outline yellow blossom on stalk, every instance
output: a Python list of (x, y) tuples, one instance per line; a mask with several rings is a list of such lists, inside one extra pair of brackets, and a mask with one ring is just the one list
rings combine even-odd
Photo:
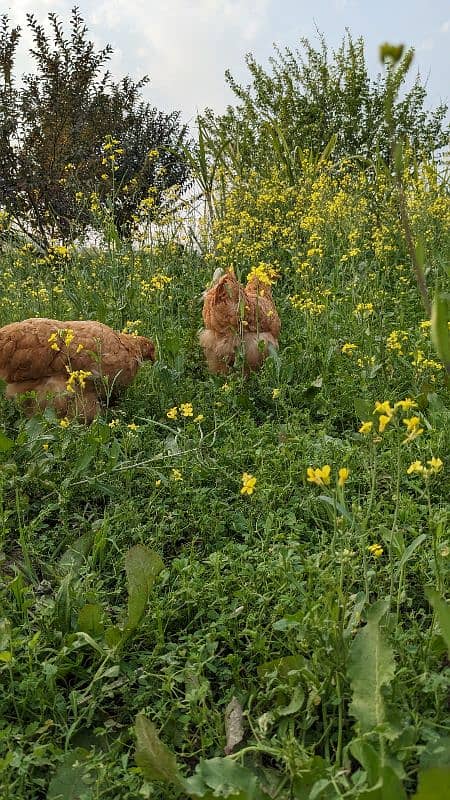
[(383, 414), (389, 417), (393, 416), (394, 410), (391, 406), (389, 400), (382, 402), (376, 401), (375, 404), (374, 413)]
[(196, 423), (199, 423), (203, 421), (204, 419), (204, 415), (202, 414), (198, 414), (194, 419), (193, 421)]
[(182, 403), (179, 408), (183, 417), (193, 417), (193, 407), (191, 403)]
[(371, 421), (364, 421), (358, 431), (360, 433), (364, 434), (369, 433), (372, 431), (373, 427), (373, 422)]
[(175, 468), (173, 468), (171, 472), (171, 474), (172, 480), (177, 481), (182, 481), (183, 479), (181, 471)]
[(84, 345), (80, 343), (77, 347), (76, 350), (76, 354), (80, 353), (83, 348), (84, 350)]
[(49, 446), (48, 442), (43, 444), (43, 448), (46, 452), (48, 450)]
[(405, 411), (405, 412), (417, 407), (417, 403), (415, 403), (412, 399), (408, 398), (403, 399), (405, 400), (401, 400), (395, 403), (394, 408), (395, 409), (399, 408), (403, 411)]
[(167, 411), (166, 415), (169, 419), (173, 420), (177, 419), (178, 414), (178, 410), (176, 406), (174, 406)]
[(433, 456), (432, 459), (427, 461), (427, 465), (428, 463), (430, 465), (428, 470), (427, 471), (431, 474), (436, 474), (441, 471), (443, 467), (443, 463), (441, 459)]
[(67, 330), (63, 331), (64, 335), (64, 342), (67, 348), (70, 344), (73, 340), (75, 335), (73, 329), (65, 329)]
[(276, 399), (280, 396), (281, 390), (280, 388), (274, 388), (272, 392), (272, 399)]
[(341, 351), (344, 354), (349, 354), (351, 355), (354, 351), (358, 349), (357, 345), (356, 344), (347, 342), (342, 346)]
[(338, 486), (343, 487), (346, 482), (348, 478), (350, 473), (348, 468), (343, 467), (339, 469), (338, 476)]
[(241, 495), (252, 495), (255, 489), (256, 481), (255, 477), (249, 473), (244, 472), (242, 475), (242, 483), (243, 485), (240, 491)]
[(320, 486), (326, 486), (330, 484), (330, 478), (331, 468), (329, 464), (325, 464), (322, 468), (317, 468), (307, 467), (307, 480)]
[(131, 423), (127, 425), (128, 429), (132, 430), (130, 431), (134, 431), (138, 430), (138, 426), (135, 423)]
[(379, 418), (379, 433), (383, 433), (386, 427), (390, 421), (392, 417), (384, 414), (381, 414)]
[(415, 460), (417, 461), (412, 462), (408, 468), (407, 470), (407, 474), (411, 475), (412, 474), (422, 474), (426, 471), (421, 461), (419, 460)]
[(159, 479), (155, 481), (155, 487), (159, 487), (161, 484), (161, 479)]
[(118, 427), (120, 423), (119, 421), (120, 420), (116, 418), (112, 420), (109, 423), (109, 427), (112, 428)]
[(70, 423), (68, 418), (66, 417), (62, 418), (59, 423), (60, 427), (65, 428), (67, 428), (68, 427)]
[(410, 418), (404, 418), (403, 421), (407, 428), (407, 437), (403, 441), (403, 443), (407, 443), (414, 440), (418, 436), (423, 433), (424, 429), (420, 427), (420, 417), (414, 416)]
[(66, 390), (73, 393), (75, 392), (76, 383), (78, 383), (81, 389), (84, 389), (86, 384), (86, 378), (93, 376), (91, 371), (80, 370), (70, 371), (68, 367), (66, 367), (69, 374), (69, 377), (66, 386)]
[(380, 558), (383, 554), (383, 549), (380, 544), (376, 543), (375, 544), (369, 545), (367, 548), (370, 553), (376, 558)]

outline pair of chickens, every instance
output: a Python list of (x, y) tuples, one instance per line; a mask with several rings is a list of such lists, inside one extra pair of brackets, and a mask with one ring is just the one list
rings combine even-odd
[[(120, 389), (129, 385), (135, 376), (142, 362), (155, 359), (155, 348), (153, 342), (145, 337), (116, 332), (104, 324), (94, 321), (77, 321), (63, 322), (41, 317), (7, 325), (0, 329), (0, 378), (6, 381), (6, 396), (10, 398), (26, 394), (24, 409), (30, 414), (52, 405), (60, 417), (79, 416), (87, 422), (91, 422), (100, 410), (102, 401), (114, 396)], [(200, 333), (199, 337), (210, 371), (217, 374), (226, 374), (234, 363), (238, 351), (241, 346), (246, 371), (258, 369), (266, 357), (270, 347), (277, 348), (280, 323), (273, 301), (270, 286), (253, 277), (244, 288), (231, 270), (224, 275), (215, 273), (212, 287), (204, 293), (203, 319), (205, 327)]]

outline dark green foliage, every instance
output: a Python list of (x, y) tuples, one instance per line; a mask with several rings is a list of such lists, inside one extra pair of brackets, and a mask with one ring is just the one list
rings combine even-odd
[[(121, 234), (129, 234), (131, 219), (141, 201), (152, 190), (156, 207), (161, 201), (162, 191), (175, 184), (182, 186), (187, 180), (188, 171), (182, 149), (186, 140), (186, 127), (180, 124), (178, 112), (164, 114), (142, 100), (141, 93), (147, 78), (134, 83), (128, 76), (115, 83), (105, 68), (112, 51), (109, 45), (97, 52), (87, 35), (87, 29), (78, 10), (72, 11), (70, 36), (66, 36), (61, 22), (55, 14), (49, 14), (51, 32), (49, 36), (33, 15), (28, 14), (28, 25), (33, 38), (32, 54), (36, 70), (18, 80), (14, 73), (14, 58), (20, 39), (20, 28), (10, 28), (7, 15), (1, 17), (0, 38), (0, 175), (0, 207), (10, 213), (18, 230), (25, 232), (42, 248), (47, 248), (53, 239), (65, 241), (83, 232), (93, 221), (89, 199), (94, 191), (99, 199), (111, 196), (111, 184), (114, 180), (113, 220)], [(121, 153), (115, 164), (118, 168), (111, 174), (111, 165), (102, 164), (102, 146), (110, 136), (120, 144)], [(149, 159), (148, 152), (156, 151), (156, 156)], [(77, 193), (81, 193), (86, 202), (81, 203)]]

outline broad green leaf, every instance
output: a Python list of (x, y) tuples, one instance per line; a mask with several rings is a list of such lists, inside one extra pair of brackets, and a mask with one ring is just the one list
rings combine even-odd
[(97, 604), (87, 604), (81, 608), (78, 615), (78, 630), (89, 634), (94, 637), (99, 636), (103, 633), (103, 627), (102, 618), (103, 610), (101, 605)]
[(65, 551), (60, 558), (58, 566), (60, 571), (64, 574), (71, 572), (77, 572), (78, 570), (84, 562), (92, 546), (93, 539), (93, 535), (91, 532), (87, 532), (74, 541)]
[(438, 354), (445, 366), (447, 371), (450, 372), (450, 333), (448, 325), (450, 317), (450, 313), (448, 297), (445, 295), (437, 293), (433, 303), (431, 321), (431, 335), (434, 346)]
[(407, 800), (407, 796), (400, 779), (390, 765), (386, 765), (381, 769), (379, 781), (376, 786), (371, 789), (362, 792), (358, 794), (358, 800)]
[(369, 609), (367, 625), (356, 635), (351, 647), (347, 672), (353, 689), (353, 699), (349, 712), (358, 720), (360, 733), (368, 733), (386, 720), (385, 706), (381, 687), (388, 685), (394, 677), (395, 667), (392, 648), (387, 643), (379, 625), (380, 620), (388, 609), (388, 602), (380, 600)]
[(380, 773), (380, 755), (371, 744), (363, 739), (356, 739), (350, 743), (349, 748), (352, 755), (361, 765), (365, 771), (367, 776), (367, 782), (370, 787), (374, 786), (378, 781)]
[(450, 766), (434, 767), (424, 771), (419, 771), (419, 783), (417, 793), (413, 795), (412, 800), (450, 800)]
[(88, 772), (92, 769), (87, 762), (88, 756), (88, 752), (80, 747), (75, 750), (68, 753), (57, 769), (50, 783), (47, 794), (47, 800), (84, 800), (89, 800), (92, 796), (89, 786), (91, 779)]
[(269, 796), (259, 787), (257, 776), (249, 769), (227, 758), (215, 758), (207, 760), (202, 760), (197, 766), (194, 776), (185, 782), (185, 791), (192, 797), (201, 797), (207, 800), (211, 798), (230, 798), (230, 800), (269, 800)]
[(136, 762), (142, 771), (146, 779), (151, 781), (156, 780), (184, 787), (184, 781), (180, 774), (175, 756), (160, 739), (153, 723), (148, 720), (142, 713), (136, 717), (135, 732), (137, 743), (135, 757)]
[(164, 566), (162, 559), (158, 554), (142, 545), (136, 545), (127, 552), (125, 559), (125, 564), (128, 586), (128, 617), (125, 629), (130, 632), (136, 629), (143, 616), (148, 599), (156, 577), (160, 573)]
[(0, 431), (0, 452), (6, 452), (13, 448), (15, 446), (15, 442), (11, 439), (7, 437), (4, 433)]
[(436, 590), (431, 587), (427, 587), (425, 591), (427, 598), (432, 606), (436, 615), (442, 634), (447, 646), (450, 655), (450, 604), (442, 598)]
[(300, 710), (303, 705), (305, 698), (305, 693), (302, 687), (296, 687), (293, 694), (292, 698), (288, 705), (281, 707), (276, 707), (276, 713), (281, 716), (288, 716), (296, 713)]

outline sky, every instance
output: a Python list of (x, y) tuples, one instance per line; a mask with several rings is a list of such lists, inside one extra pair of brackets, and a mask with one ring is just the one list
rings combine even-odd
[[(428, 106), (435, 107), (441, 100), (450, 101), (450, 3), (446, 0), (325, 0), (179, 0), (78, 0), (77, 5), (88, 27), (90, 37), (99, 48), (108, 43), (115, 49), (109, 67), (117, 79), (129, 73), (135, 80), (147, 74), (151, 81), (144, 91), (145, 99), (162, 111), (180, 110), (184, 121), (192, 124), (197, 113), (208, 107), (220, 113), (234, 97), (224, 78), (226, 68), (243, 84), (250, 83), (245, 61), (245, 53), (252, 53), (257, 62), (267, 66), (275, 45), (296, 49), (302, 36), (317, 44), (317, 29), (322, 33), (331, 49), (337, 47), (348, 28), (353, 37), (363, 36), (366, 44), (366, 57), (370, 72), (374, 77), (381, 69), (378, 59), (378, 48), (381, 42), (403, 43), (416, 49), (412, 74), (419, 72), (428, 89)], [(11, 24), (23, 26), (23, 37), (17, 64), (19, 73), (30, 70), (31, 62), (26, 50), (31, 41), (25, 31), (26, 13), (33, 13), (41, 24), (45, 22), (48, 12), (55, 11), (66, 21), (76, 0), (2, 0), (0, 10), (8, 13)]]

